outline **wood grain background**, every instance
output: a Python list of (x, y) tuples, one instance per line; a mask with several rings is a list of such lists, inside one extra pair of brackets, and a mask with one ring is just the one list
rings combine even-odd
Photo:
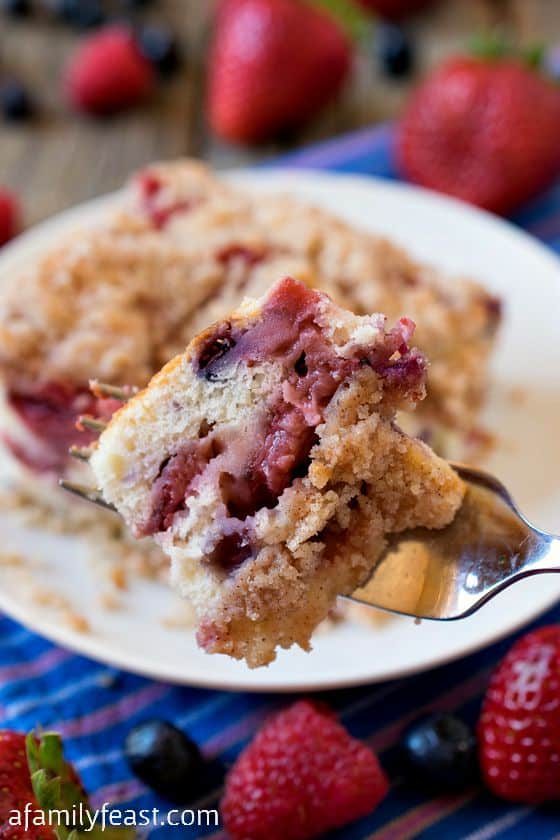
[[(289, 148), (398, 115), (411, 83), (388, 81), (379, 76), (374, 45), (364, 47), (357, 59), (355, 73), (339, 102), (290, 143), (249, 149), (226, 146), (212, 139), (204, 122), (204, 70), (213, 0), (160, 0), (146, 16), (167, 21), (177, 31), (188, 59), (179, 76), (162, 87), (148, 106), (106, 121), (89, 120), (70, 113), (60, 96), (60, 77), (64, 63), (79, 39), (73, 32), (40, 18), (18, 22), (0, 19), (0, 75), (24, 79), (42, 105), (39, 116), (26, 126), (0, 125), (0, 182), (15, 188), (22, 197), (28, 225), (62, 209), (119, 186), (130, 171), (154, 159), (189, 155), (200, 156), (220, 166), (239, 165), (268, 157)], [(462, 48), (471, 34), (499, 26), (526, 39), (560, 43), (560, 0), (443, 0), (429, 12), (408, 24), (418, 49), (418, 76), (444, 56)]]

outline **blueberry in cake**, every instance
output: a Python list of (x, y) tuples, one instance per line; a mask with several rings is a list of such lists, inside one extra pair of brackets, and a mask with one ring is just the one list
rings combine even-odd
[(422, 354), (409, 346), (415, 324), (403, 317), (389, 330), (384, 315), (356, 316), (336, 306), (327, 295), (289, 278), (276, 283), (260, 301), (247, 301), (237, 312), (206, 330), (115, 414), (94, 449), (90, 464), (105, 501), (115, 506), (136, 537), (153, 536), (171, 560), (173, 583), (194, 604), (198, 617), (198, 643), (206, 650), (245, 659), (252, 668), (273, 661), (276, 648), (297, 644), (308, 650), (311, 634), (341, 594), (348, 594), (365, 581), (384, 548), (386, 534), (417, 526), (441, 528), (451, 521), (462, 499), (463, 487), (453, 470), (420, 441), (407, 437), (394, 422), (397, 409), (410, 408), (425, 397), (426, 363)]
[(88, 444), (88, 432), (77, 433), (75, 423), (81, 414), (98, 414), (107, 419), (118, 403), (93, 397), (87, 387), (90, 376), (115, 385), (145, 386), (152, 375), (211, 323), (228, 315), (246, 296), (258, 298), (280, 277), (289, 275), (326, 292), (342, 306), (361, 316), (382, 310), (392, 322), (407, 314), (419, 324), (414, 341), (430, 360), (427, 397), (418, 407), (414, 430), (444, 428), (448, 436), (469, 434), (485, 391), (488, 360), (499, 320), (499, 303), (474, 282), (446, 279), (429, 267), (417, 263), (386, 240), (357, 229), (326, 212), (289, 197), (251, 193), (231, 186), (195, 162), (182, 161), (152, 166), (133, 178), (120, 206), (93, 229), (77, 232), (36, 260), (24, 274), (5, 274), (0, 293), (0, 447), (2, 479), (72, 517), (86, 511), (56, 489), (56, 479), (85, 480), (79, 467), (66, 456), (69, 444)]

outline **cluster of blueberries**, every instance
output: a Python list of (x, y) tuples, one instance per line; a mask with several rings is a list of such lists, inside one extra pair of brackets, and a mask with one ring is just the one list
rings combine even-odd
[[(154, 4), (156, 0), (114, 0), (108, 3), (101, 0), (0, 0), (0, 10), (6, 15), (16, 19), (22, 19), (41, 14), (52, 21), (66, 25), (80, 33), (112, 22), (127, 21), (136, 28), (139, 47), (146, 58), (150, 60), (160, 75), (169, 77), (177, 70), (181, 62), (181, 57), (176, 40), (170, 29), (163, 24), (145, 24), (136, 20), (134, 14)], [(14, 78), (5, 78), (0, 83), (0, 113), (5, 121), (16, 122), (30, 120), (35, 114), (38, 107), (35, 99), (22, 81)]]
[(105, 23), (109, 17), (150, 5), (150, 0), (117, 0), (109, 5), (101, 0), (2, 0), (0, 6), (5, 13), (15, 17), (26, 17), (31, 15), (35, 12), (43, 12), (51, 17), (78, 29), (88, 29)]

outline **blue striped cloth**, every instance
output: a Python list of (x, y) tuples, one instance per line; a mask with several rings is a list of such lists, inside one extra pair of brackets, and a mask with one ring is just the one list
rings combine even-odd
[[(201, 746), (213, 769), (206, 797), (192, 804), (192, 808), (214, 808), (220, 798), (221, 768), (230, 765), (268, 715), (294, 699), (284, 696), (239, 694), (178, 687), (158, 683), (75, 656), (30, 633), (7, 618), (0, 618), (0, 725), (25, 730), (39, 725), (60, 730), (95, 805), (109, 800), (123, 808), (161, 808), (163, 814), (168, 806), (133, 778), (122, 756), (122, 740), (132, 725), (151, 717), (165, 717), (185, 729)], [(393, 782), (390, 794), (373, 815), (329, 836), (334, 840), (408, 840), (488, 840), (492, 838), (538, 840), (560, 839), (560, 817), (558, 812), (509, 805), (493, 798), (479, 786), (454, 795), (427, 797), (399, 775), (395, 744), (401, 727), (421, 709), (434, 708), (455, 711), (474, 724), (490, 671), (511, 643), (511, 638), (457, 662), (413, 677), (381, 685), (323, 693), (320, 697), (333, 707), (352, 734), (367, 741), (378, 753)], [(395, 178), (391, 159), (392, 127), (384, 126), (365, 130), (300, 151), (282, 159), (278, 165), (322, 168)], [(560, 251), (560, 183), (517, 215), (515, 221)], [(150, 838), (226, 837), (219, 829), (170, 828), (152, 828)], [(560, 621), (560, 606), (542, 618), (538, 624)]]

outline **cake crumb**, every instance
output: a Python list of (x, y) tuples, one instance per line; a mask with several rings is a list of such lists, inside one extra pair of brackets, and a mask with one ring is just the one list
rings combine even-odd
[(526, 404), (528, 398), (528, 394), (527, 389), (520, 386), (513, 386), (509, 391), (509, 399), (512, 404), (517, 405), (522, 405)]
[(24, 565), (26, 558), (22, 555), (16, 552), (8, 552), (4, 553), (0, 553), (0, 565), (5, 566), (11, 566), (11, 567)]
[(105, 592), (100, 595), (99, 601), (101, 605), (104, 610), (112, 612), (120, 610), (122, 608), (122, 604), (120, 600), (114, 593), (110, 592)]
[(117, 589), (124, 590), (128, 588), (128, 582), (126, 573), (125, 569), (121, 566), (116, 566), (111, 569), (110, 575), (112, 582)]
[(91, 632), (91, 627), (86, 618), (78, 614), (72, 610), (67, 610), (62, 614), (62, 618), (69, 627), (76, 632), (86, 634)]
[(53, 590), (42, 587), (37, 585), (34, 590), (32, 595), (32, 599), (34, 603), (40, 606), (50, 607), (57, 610), (64, 610), (68, 609), (69, 603), (66, 598)]

